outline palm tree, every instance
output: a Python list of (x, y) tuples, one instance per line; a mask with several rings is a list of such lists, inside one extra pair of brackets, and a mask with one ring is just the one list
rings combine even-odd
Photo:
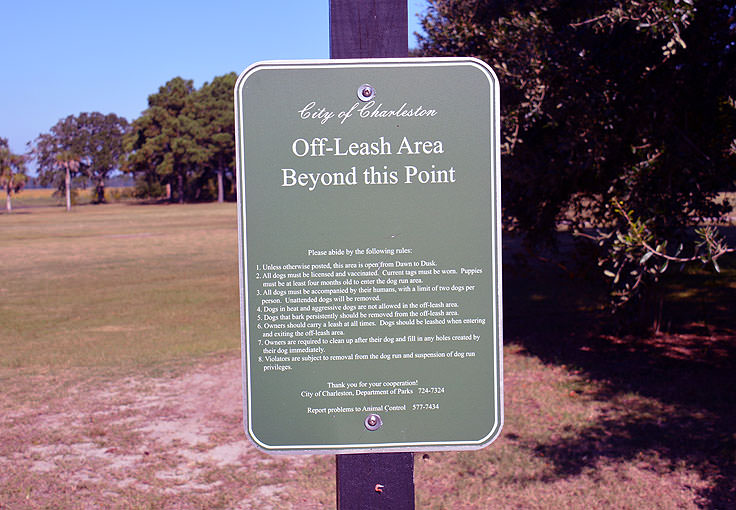
[(7, 139), (0, 137), (0, 185), (4, 190), (6, 194), (6, 210), (10, 213), (12, 209), (11, 195), (20, 191), (23, 187), (28, 179), (25, 166), (26, 158), (24, 155), (19, 155), (13, 154), (9, 147)]
[(56, 156), (56, 163), (57, 167), (65, 169), (65, 183), (66, 205), (66, 210), (71, 211), (71, 175), (79, 170), (80, 162), (79, 158), (74, 156), (70, 151), (64, 151)]

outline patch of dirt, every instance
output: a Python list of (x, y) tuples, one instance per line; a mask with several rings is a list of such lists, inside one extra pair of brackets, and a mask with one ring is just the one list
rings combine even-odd
[[(14, 409), (13, 414), (0, 417), (0, 427), (4, 432), (0, 445), (0, 467), (13, 466), (13, 470), (0, 475), (0, 509), (45, 507), (53, 500), (58, 507), (93, 508), (322, 508), (331, 506), (334, 499), (334, 467), (331, 456), (271, 456), (257, 450), (246, 438), (242, 425), (242, 403), (240, 359), (233, 357), (205, 362), (178, 376), (154, 378), (132, 377), (100, 383), (76, 382), (59, 398), (51, 398), (37, 405), (14, 406), (6, 401), (2, 407)], [(48, 380), (35, 383), (45, 386)]]

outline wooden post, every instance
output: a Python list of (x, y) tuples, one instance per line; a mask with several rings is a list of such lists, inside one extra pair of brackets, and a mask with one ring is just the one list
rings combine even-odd
[[(408, 56), (408, 13), (407, 0), (330, 0), (330, 53), (332, 59), (357, 58), (400, 58)], [(349, 454), (337, 456), (337, 510), (414, 510), (413, 453), (377, 453), (373, 454)]]
[(355, 58), (403, 58), (408, 56), (408, 13), (407, 0), (330, 0), (330, 55), (332, 59)]
[(351, 454), (337, 455), (337, 510), (414, 510), (413, 453), (377, 453), (375, 454)]

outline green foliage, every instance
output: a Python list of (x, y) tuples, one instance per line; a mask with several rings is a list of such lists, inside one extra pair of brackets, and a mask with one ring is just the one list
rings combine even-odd
[(698, 261), (703, 264), (711, 263), (716, 272), (720, 272), (718, 259), (735, 250), (728, 247), (716, 228), (712, 225), (703, 225), (694, 229), (691, 238), (690, 253), (685, 253), (685, 245), (681, 241), (674, 250), (668, 248), (669, 240), (659, 240), (650, 226), (652, 222), (634, 218), (634, 210), (626, 210), (620, 202), (614, 201), (614, 210), (626, 223), (627, 227), (605, 232), (599, 231), (596, 236), (590, 236), (602, 247), (608, 248), (599, 258), (598, 265), (602, 267), (604, 275), (612, 280), (613, 287), (612, 296), (616, 305), (627, 303), (639, 290), (640, 285), (648, 280), (656, 282), (661, 274), (666, 272), (671, 263), (678, 264), (682, 268), (686, 264)]
[(134, 190), (133, 194), (135, 198), (145, 199), (150, 198), (159, 199), (167, 196), (167, 191), (165, 186), (161, 182), (155, 174), (147, 175), (149, 174), (141, 174), (136, 178)]
[(223, 202), (228, 188), (230, 196), (234, 193), (235, 171), (235, 162), (233, 92), (237, 76), (234, 72), (216, 78), (210, 83), (206, 83), (195, 94), (193, 105), (193, 116), (203, 128), (200, 132), (204, 137), (198, 141), (207, 151), (204, 175), (210, 194), (215, 187), (219, 203)]
[(178, 202), (183, 202), (185, 181), (195, 164), (203, 160), (203, 152), (196, 144), (196, 125), (186, 113), (194, 90), (193, 82), (177, 77), (168, 82), (148, 98), (149, 107), (132, 125), (132, 130), (125, 143), (128, 156), (124, 170), (147, 173), (157, 177), (160, 183), (176, 187)]
[[(654, 280), (666, 265), (653, 266), (669, 257), (699, 260), (705, 254), (721, 253), (725, 248), (711, 228), (706, 236), (692, 230), (706, 221), (717, 223), (731, 208), (729, 202), (716, 203), (715, 194), (733, 186), (736, 173), (736, 110), (730, 107), (736, 94), (735, 2), (610, 0), (599, 2), (452, 0), (432, 0), (423, 24), (427, 37), (420, 37), (422, 55), (467, 55), (481, 58), (493, 66), (501, 81), (504, 214), (509, 228), (522, 230), (531, 242), (552, 242), (555, 230), (563, 223), (586, 239), (596, 240), (600, 265), (612, 275), (614, 301), (624, 303), (645, 287), (639, 283)], [(644, 243), (656, 240), (654, 256)], [(667, 251), (683, 243), (683, 252)]]
[(12, 212), (12, 194), (17, 193), (24, 187), (28, 179), (26, 172), (26, 166), (27, 156), (15, 154), (10, 150), (8, 140), (4, 138), (0, 137), (0, 187), (5, 192), (6, 198), (6, 211)]
[(149, 96), (149, 107), (133, 124), (133, 129), (126, 139), (125, 145), (129, 154), (125, 164), (125, 171), (137, 174), (137, 189), (139, 194), (150, 196), (162, 196), (167, 184), (174, 192), (174, 198), (179, 202), (205, 200), (213, 198), (216, 178), (220, 185), (217, 195), (220, 199), (224, 197), (223, 187), (226, 179), (234, 181), (234, 117), (232, 105), (232, 92), (236, 78), (234, 73), (215, 78), (211, 83), (205, 83), (201, 89), (195, 90), (192, 81), (176, 77), (160, 87), (158, 93)]
[(106, 195), (109, 201), (118, 202), (128, 200), (134, 198), (134, 188), (124, 187), (126, 188), (114, 188), (106, 190)]
[(71, 115), (61, 120), (51, 128), (49, 133), (40, 134), (35, 141), (32, 153), (38, 164), (39, 178), (42, 185), (53, 185), (61, 192), (66, 193), (76, 176), (80, 176), (94, 184), (96, 192), (96, 202), (105, 202), (105, 181), (118, 166), (119, 161), (123, 154), (122, 140), (128, 128), (127, 120), (113, 113), (105, 114), (92, 112), (81, 113), (77, 116)]

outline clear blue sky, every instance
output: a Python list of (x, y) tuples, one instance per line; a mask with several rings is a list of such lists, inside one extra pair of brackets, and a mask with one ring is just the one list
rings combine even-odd
[[(194, 80), (196, 88), (218, 76), (232, 71), (238, 73), (258, 60), (329, 58), (329, 0), (199, 0), (128, 0), (121, 2), (73, 0), (10, 0), (3, 5), (0, 40), (3, 56), (0, 62), (0, 136), (8, 139), (12, 150), (17, 153), (26, 152), (26, 144), (68, 115), (95, 111), (119, 114), (133, 121), (147, 106), (147, 97), (175, 75)], [(426, 9), (426, 0), (408, 0), (410, 45), (415, 45), (414, 31), (419, 30), (416, 14)]]

